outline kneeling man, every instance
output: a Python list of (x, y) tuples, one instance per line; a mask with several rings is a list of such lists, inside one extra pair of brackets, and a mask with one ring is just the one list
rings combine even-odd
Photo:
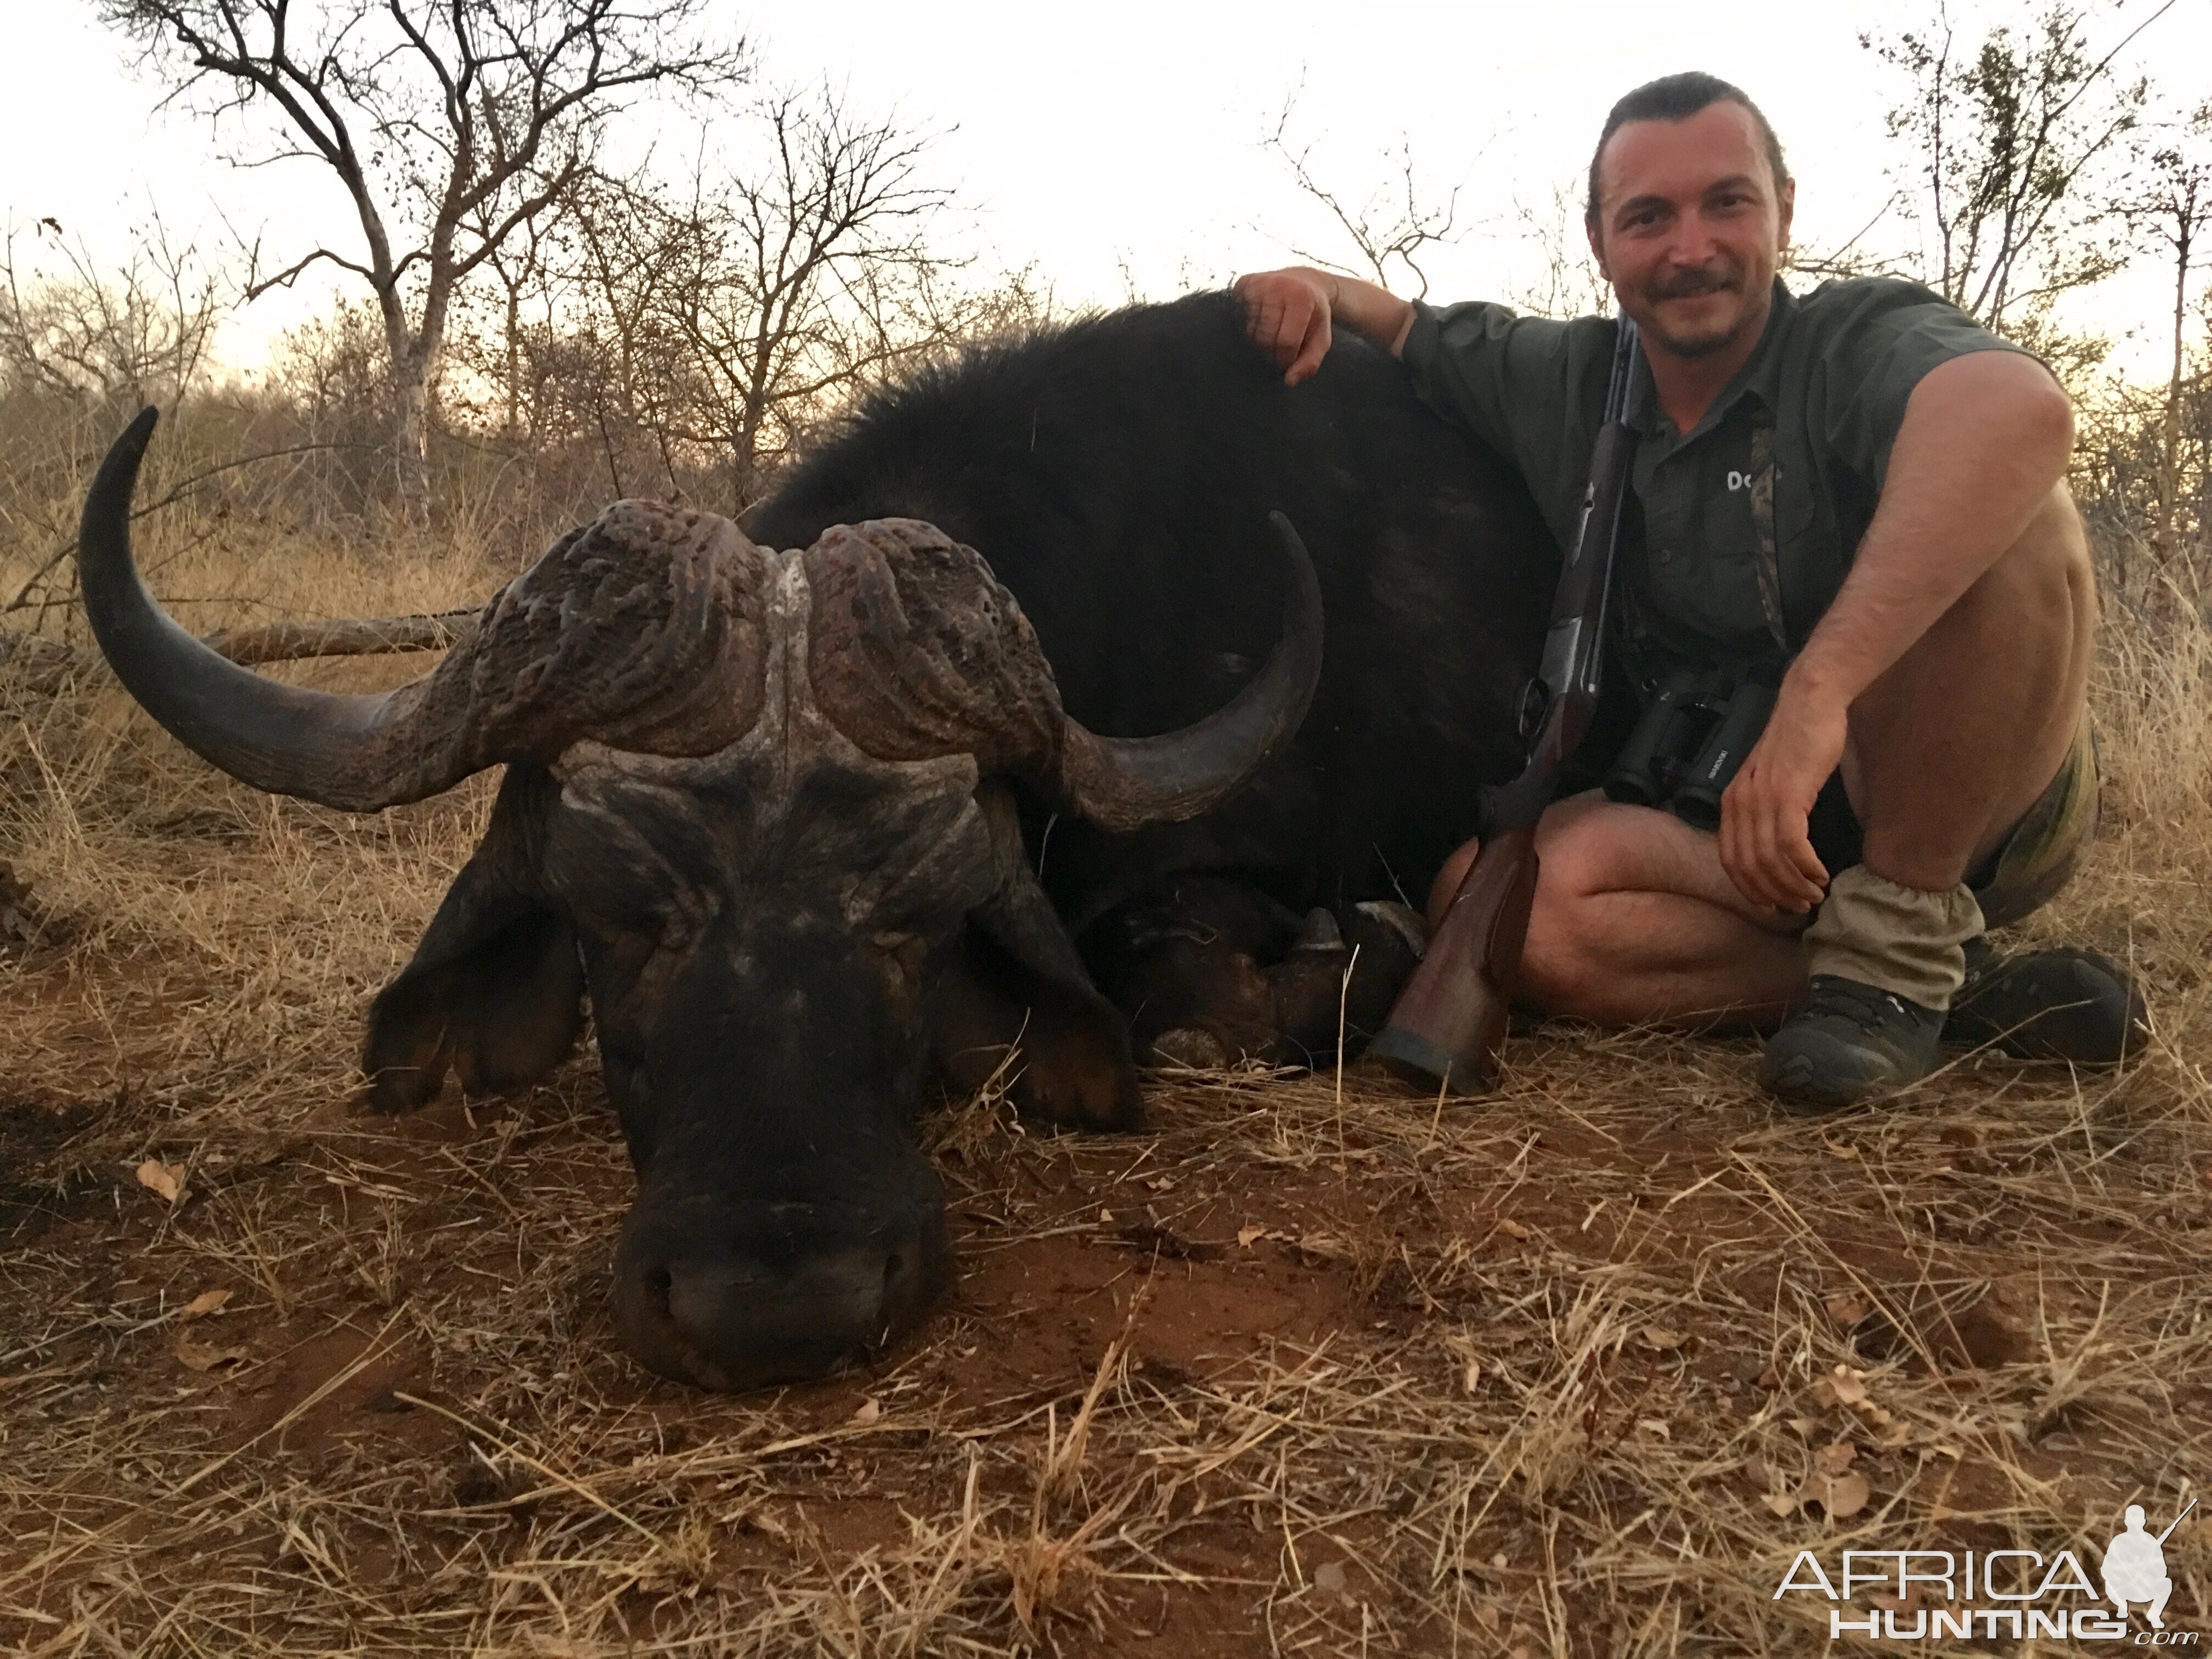
[[(1891, 1092), (1929, 1073), (1946, 1036), (2045, 1057), (2110, 1061), (2142, 1038), (2140, 1000), (2112, 964), (2081, 951), (1997, 958), (1981, 935), (2043, 904), (2069, 878), (2095, 823), (2097, 783), (2085, 703), (2097, 605), (2083, 530), (2063, 481), (2074, 436), (2070, 402), (2046, 368), (1918, 285), (1887, 279), (1838, 280), (1794, 296), (1775, 275), (1791, 225), (1795, 189), (1771, 127), (1742, 92), (1709, 76), (1686, 73), (1650, 83), (1613, 106), (1590, 165), (1586, 227), (1593, 253), (1640, 334), (1656, 394), (1642, 421), (1614, 592), (1613, 652), (1647, 709), (1670, 686), (1747, 685), (1773, 695), (1764, 732), (1724, 793), (1717, 835), (1664, 811), (1583, 793), (1554, 803), (1538, 830), (1542, 869), (1522, 966), (1522, 996), (1546, 1012), (1612, 1021), (1775, 1025), (1759, 1075), (1790, 1105), (1820, 1111)], [(1300, 267), (1241, 279), (1251, 331), (1297, 383), (1316, 370), (1340, 325), (1399, 355), (1422, 398), (1515, 463), (1563, 545), (1573, 533), (1601, 411), (1616, 324), (1528, 319), (1486, 302), (1431, 308), (1355, 280)], [(1455, 890), (1472, 844), (1439, 877), (1432, 915)]]

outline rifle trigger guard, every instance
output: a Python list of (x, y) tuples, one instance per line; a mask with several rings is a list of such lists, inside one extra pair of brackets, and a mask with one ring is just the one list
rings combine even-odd
[(1553, 696), (1542, 677), (1534, 677), (1526, 683), (1522, 690), (1517, 717), (1519, 735), (1524, 744), (1533, 743), (1548, 714)]
[(1504, 792), (1500, 786), (1485, 784), (1477, 787), (1477, 819), (1471, 832), (1476, 839), (1488, 839), (1497, 823), (1499, 798)]

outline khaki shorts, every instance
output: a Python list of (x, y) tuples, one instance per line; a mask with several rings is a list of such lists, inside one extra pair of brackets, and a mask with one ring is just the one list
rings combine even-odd
[[(2071, 878), (2096, 830), (2099, 806), (2099, 773), (2094, 735), (2085, 718), (2074, 744), (2050, 785), (2020, 819), (1996, 853), (1969, 874), (1968, 882), (1990, 928), (2017, 922), (2050, 901)], [(1838, 773), (1825, 786), (1811, 815), (1810, 832), (1814, 849), (1832, 875), (1863, 860), (1863, 831), (1851, 810)]]

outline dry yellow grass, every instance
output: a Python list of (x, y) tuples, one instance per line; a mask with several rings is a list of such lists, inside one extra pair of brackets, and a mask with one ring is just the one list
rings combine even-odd
[[(1342, 1080), (1237, 1073), (1161, 1077), (1147, 1134), (1119, 1139), (1024, 1134), (993, 1094), (948, 1105), (927, 1127), (952, 1192), (966, 1278), (959, 1304), (865, 1373), (765, 1398), (714, 1399), (648, 1379), (616, 1350), (603, 1307), (606, 1262), (630, 1179), (588, 1057), (523, 1098), (366, 1121), (343, 1113), (365, 999), (402, 961), (483, 820), (487, 787), (361, 821), (257, 795), (214, 777), (103, 685), (25, 699), (0, 682), (0, 851), (32, 892), (33, 938), (0, 945), (0, 1644), (18, 1655), (1243, 1654), (1785, 1655), (1826, 1647), (1826, 1606), (1771, 1597), (1798, 1548), (2074, 1547), (2090, 1563), (2130, 1500), (2167, 1519), (2212, 1472), (2208, 950), (2212, 950), (2212, 642), (2196, 624), (2112, 638), (2096, 691), (2106, 743), (2107, 830), (2089, 869), (2038, 928), (2128, 957), (2153, 989), (2156, 1048), (2116, 1076), (1967, 1060), (1893, 1107), (1815, 1127), (1775, 1115), (1748, 1082), (1749, 1045), (1552, 1027), (1515, 1045), (1509, 1086), (1477, 1104), (1410, 1099), (1357, 1066)], [(343, 549), (234, 526), (161, 568), (167, 593), (256, 596), (186, 609), (194, 625), (441, 608), (475, 598), (532, 550)], [(2199, 1515), (2169, 1543), (2178, 1627), (2212, 1623), (2212, 1530)], [(287, 670), (328, 685), (388, 681), (419, 659)], [(152, 561), (207, 527), (149, 521)], [(173, 1205), (134, 1174), (149, 1158), (182, 1186)]]

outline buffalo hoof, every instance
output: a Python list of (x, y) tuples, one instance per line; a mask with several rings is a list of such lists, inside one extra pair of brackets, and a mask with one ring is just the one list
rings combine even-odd
[(1221, 1039), (1212, 1032), (1196, 1026), (1181, 1026), (1160, 1032), (1150, 1041), (1149, 1063), (1203, 1070), (1224, 1068), (1231, 1063), (1232, 1056)]
[(1425, 928), (1408, 907), (1390, 902), (1366, 901), (1336, 913), (1317, 908), (1308, 916), (1297, 942), (1280, 964), (1270, 969), (1277, 1025), (1285, 1054), (1319, 1066), (1334, 1060), (1340, 1046), (1346, 1058), (1357, 1055), (1387, 1020), (1389, 1010), (1418, 963), (1425, 942)]

